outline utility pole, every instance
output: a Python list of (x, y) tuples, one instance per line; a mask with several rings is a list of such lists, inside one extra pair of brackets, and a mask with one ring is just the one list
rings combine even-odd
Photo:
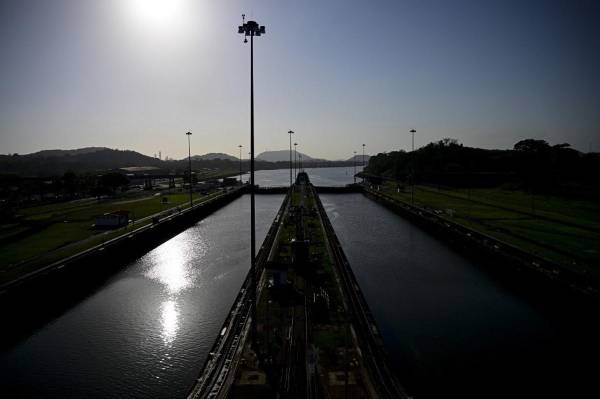
[(244, 147), (240, 144), (239, 146), (238, 144), (239, 150), (239, 159), (240, 173), (239, 171), (240, 177), (240, 184), (242, 184), (242, 147)]
[(411, 205), (414, 206), (414, 176), (415, 172), (414, 161), (415, 154), (414, 153), (414, 139), (416, 131), (414, 128), (409, 131), (412, 135), (412, 142), (411, 163)]
[(365, 163), (365, 144), (362, 144), (362, 165), (364, 169)]
[(298, 143), (294, 143), (294, 176), (297, 176), (298, 170), (298, 166), (297, 151), (297, 147)]
[(363, 175), (362, 180), (364, 184), (364, 177), (365, 159), (365, 145), (363, 142), (362, 147), (362, 163), (363, 169), (362, 171)]
[(356, 151), (353, 151), (354, 156), (353, 154), (354, 171), (354, 184), (356, 184)]
[(250, 174), (251, 216), (251, 265), (250, 269), (251, 283), (250, 295), (251, 331), (251, 338), (254, 349), (258, 351), (256, 344), (256, 314), (257, 288), (256, 253), (255, 209), (255, 176), (254, 153), (254, 93), (253, 70), (253, 40), (254, 36), (258, 37), (265, 33), (265, 26), (259, 26), (258, 22), (252, 21), (245, 22), (245, 15), (242, 13), (243, 24), (238, 27), (238, 33), (244, 35), (244, 43), (248, 42), (247, 37), (250, 36), (250, 154)]
[(192, 194), (192, 179), (191, 158), (191, 137), (192, 133), (188, 131), (186, 134), (188, 138), (188, 153), (189, 173), (189, 193), (190, 209), (193, 205)]
[(295, 133), (291, 130), (288, 131), (290, 141), (288, 142), (290, 143), (289, 150), (289, 155), (290, 173), (290, 188), (292, 185), (292, 166), (293, 168), (292, 161), (292, 139), (291, 141), (292, 135)]

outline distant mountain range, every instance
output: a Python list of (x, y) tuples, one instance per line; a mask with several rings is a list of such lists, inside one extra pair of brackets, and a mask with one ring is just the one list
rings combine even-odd
[[(256, 157), (257, 160), (261, 160), (269, 162), (289, 162), (290, 156), (289, 150), (278, 150), (274, 151), (266, 151), (259, 154)], [(298, 151), (297, 154), (302, 157), (303, 162), (327, 162), (327, 160), (321, 159), (313, 158), (305, 154)], [(291, 155), (294, 157), (294, 154)]]
[(37, 152), (23, 155), (23, 157), (36, 158), (47, 158), (69, 156), (87, 154), (105, 150), (109, 150), (109, 148), (103, 147), (85, 147), (85, 148), (66, 150), (55, 149), (53, 150), (44, 150)]
[(235, 161), (239, 161), (239, 158), (223, 153), (206, 153), (208, 154), (201, 155), (197, 155), (191, 156), (192, 160), (218, 160), (216, 159)]
[[(187, 157), (180, 160), (163, 160), (133, 151), (112, 149), (104, 147), (86, 147), (86, 148), (67, 150), (45, 150), (29, 154), (0, 155), (0, 174), (13, 174), (29, 177), (40, 177), (59, 176), (68, 171), (73, 171), (79, 174), (84, 173), (100, 173), (112, 170), (118, 170), (130, 172), (135, 171), (149, 170), (169, 171), (177, 171), (181, 173), (187, 169)], [(239, 158), (223, 153), (208, 153), (208, 154), (192, 156), (193, 168), (197, 169), (208, 168), (214, 170), (229, 170), (238, 168)], [(275, 169), (287, 166), (289, 159), (289, 150), (264, 151), (256, 157), (256, 169)], [(347, 165), (353, 160), (339, 161), (331, 161), (314, 158), (299, 152), (305, 165), (310, 164), (315, 167), (340, 166)], [(246, 157), (243, 162), (247, 163)], [(360, 156), (357, 161), (361, 161)]]
[[(356, 160), (357, 163), (359, 163), (363, 162), (363, 158), (362, 154), (358, 154), (346, 160), (349, 162), (353, 162)], [(366, 154), (365, 153), (364, 158), (365, 163), (368, 163), (370, 156)]]
[(89, 147), (75, 150), (46, 150), (24, 155), (0, 155), (0, 173), (9, 174), (16, 174), (24, 176), (44, 176), (61, 175), (68, 171), (74, 171), (78, 173), (87, 172), (96, 172), (125, 167), (144, 166), (162, 167), (164, 161), (129, 150), (117, 150), (101, 147)]
[[(262, 152), (256, 156), (256, 160), (270, 162), (289, 162), (290, 153), (288, 148), (284, 150), (280, 150), (266, 151)], [(223, 153), (209, 153), (202, 155), (196, 155), (192, 156), (192, 160), (215, 160), (220, 159), (224, 160), (239, 161), (238, 157), (233, 156)], [(298, 151), (297, 155), (302, 157), (303, 162), (308, 163), (312, 163), (316, 162), (320, 163), (327, 162), (333, 162), (328, 160), (319, 158), (314, 158), (308, 155)], [(357, 154), (357, 155), (341, 161), (350, 162), (354, 162), (355, 157), (357, 162), (362, 162), (363, 158), (362, 154)], [(370, 157), (370, 156), (365, 154), (364, 159), (367, 163)], [(297, 154), (292, 153), (293, 159)]]

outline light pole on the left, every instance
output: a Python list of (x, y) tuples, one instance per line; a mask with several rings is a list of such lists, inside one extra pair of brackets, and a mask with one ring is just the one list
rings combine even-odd
[(411, 162), (411, 205), (414, 206), (414, 188), (415, 168), (415, 164), (414, 157), (415, 159), (414, 148), (414, 141), (416, 130), (417, 129), (412, 129), (409, 131), (412, 135), (412, 141)]
[(298, 168), (297, 153), (297, 147), (298, 143), (294, 143), (294, 176), (297, 176), (298, 172)]
[(363, 172), (362, 182), (364, 183), (365, 164), (365, 145), (363, 142), (362, 147), (362, 167), (363, 165), (362, 174)]
[(290, 140), (289, 141), (289, 158), (290, 178), (290, 188), (292, 185), (292, 181), (293, 183), (292, 176), (292, 171), (293, 167), (292, 158), (292, 142), (291, 138), (293, 133), (294, 135), (294, 131), (290, 130), (288, 132)]
[(239, 150), (239, 166), (240, 170), (239, 173), (240, 180), (240, 184), (242, 184), (242, 147), (244, 147), (240, 144), (239, 146), (238, 144)]
[(364, 168), (365, 164), (365, 144), (362, 144), (362, 165)]
[(191, 137), (192, 133), (188, 131), (186, 134), (188, 138), (188, 154), (189, 172), (188, 170), (189, 176), (189, 194), (190, 208), (191, 208), (193, 204), (192, 195), (192, 179), (191, 158)]
[(353, 155), (354, 169), (354, 182), (356, 185), (356, 162), (357, 154), (356, 156), (357, 152), (355, 151), (353, 151)]
[(238, 33), (244, 35), (244, 43), (248, 42), (247, 37), (250, 36), (250, 187), (251, 209), (251, 261), (250, 274), (251, 278), (250, 297), (251, 329), (251, 337), (254, 348), (257, 350), (256, 343), (256, 313), (257, 291), (257, 276), (255, 260), (256, 256), (255, 207), (255, 197), (254, 134), (254, 93), (253, 70), (253, 37), (258, 37), (265, 33), (265, 26), (260, 26), (257, 22), (253, 21), (245, 22), (245, 15), (242, 13), (243, 24), (238, 27)]

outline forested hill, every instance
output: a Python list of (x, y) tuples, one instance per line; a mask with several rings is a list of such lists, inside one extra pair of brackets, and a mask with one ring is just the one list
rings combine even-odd
[(554, 191), (573, 190), (598, 194), (600, 185), (599, 177), (600, 153), (583, 153), (571, 148), (569, 144), (550, 145), (547, 141), (530, 139), (520, 141), (510, 150), (495, 150), (467, 147), (450, 138), (427, 145), (413, 152), (398, 151), (379, 154), (370, 158), (365, 172), (372, 175), (407, 181), (413, 177), (416, 182), (440, 184), (455, 186), (497, 186), (503, 184)]
[[(146, 173), (185, 173), (188, 168), (188, 157), (180, 160), (164, 160), (144, 155), (135, 151), (110, 149), (102, 147), (89, 147), (73, 150), (46, 150), (30, 154), (20, 155), (0, 155), (0, 176), (36, 178), (59, 177), (70, 171), (79, 174), (102, 174), (112, 171), (118, 171), (126, 173), (122, 168), (138, 167), (149, 167)], [(237, 171), (240, 167), (239, 158), (220, 153), (209, 154), (192, 156), (192, 170)], [(303, 159), (303, 166), (310, 167), (353, 166), (352, 162), (319, 160), (310, 158), (311, 160)], [(254, 162), (256, 169), (284, 169), (289, 167), (289, 162), (287, 157), (286, 160), (276, 162), (258, 159)], [(245, 170), (249, 170), (249, 161), (245, 158), (241, 167)]]
[(150, 166), (161, 167), (163, 161), (130, 150), (116, 150), (98, 147), (92, 147), (76, 150), (47, 150), (25, 155), (0, 155), (0, 173), (34, 177), (43, 176), (54, 176), (61, 175), (68, 171), (73, 171), (78, 173), (121, 168), (135, 166)]

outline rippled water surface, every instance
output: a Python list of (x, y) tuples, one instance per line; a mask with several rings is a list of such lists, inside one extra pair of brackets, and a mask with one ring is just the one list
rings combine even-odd
[[(560, 397), (596, 397), (600, 391), (595, 373), (600, 346), (598, 339), (597, 312), (560, 298), (559, 292), (554, 299), (534, 291), (515, 289), (505, 280), (501, 281), (476, 263), (458, 254), (430, 235), (361, 194), (320, 195), (325, 207), (383, 335), (391, 358), (403, 382), (416, 397)], [(519, 278), (518, 274), (509, 278)]]
[[(431, 397), (600, 397), (595, 379), (599, 349), (598, 312), (592, 313), (567, 301), (517, 289), (418, 228), (360, 194), (322, 195), (326, 208), (380, 328), (393, 363), (407, 388), (417, 397)], [(249, 197), (241, 197), (123, 268), (99, 288), (58, 317), (0, 355), (0, 384), (2, 397), (29, 396), (65, 398), (183, 397), (197, 376), (249, 268)], [(282, 195), (257, 196), (257, 238), (261, 243), (282, 201)], [(307, 169), (315, 185), (344, 185), (353, 181), (353, 168)], [(289, 181), (288, 170), (257, 172), (257, 183), (264, 186), (286, 185)]]
[[(249, 268), (249, 195), (238, 199), (151, 251), (126, 267), (88, 297), (0, 357), (0, 382), (3, 394), (12, 391), (10, 395), (37, 395), (41, 397), (115, 397), (184, 397), (200, 370)], [(281, 195), (257, 196), (257, 240), (260, 245), (283, 199)]]

